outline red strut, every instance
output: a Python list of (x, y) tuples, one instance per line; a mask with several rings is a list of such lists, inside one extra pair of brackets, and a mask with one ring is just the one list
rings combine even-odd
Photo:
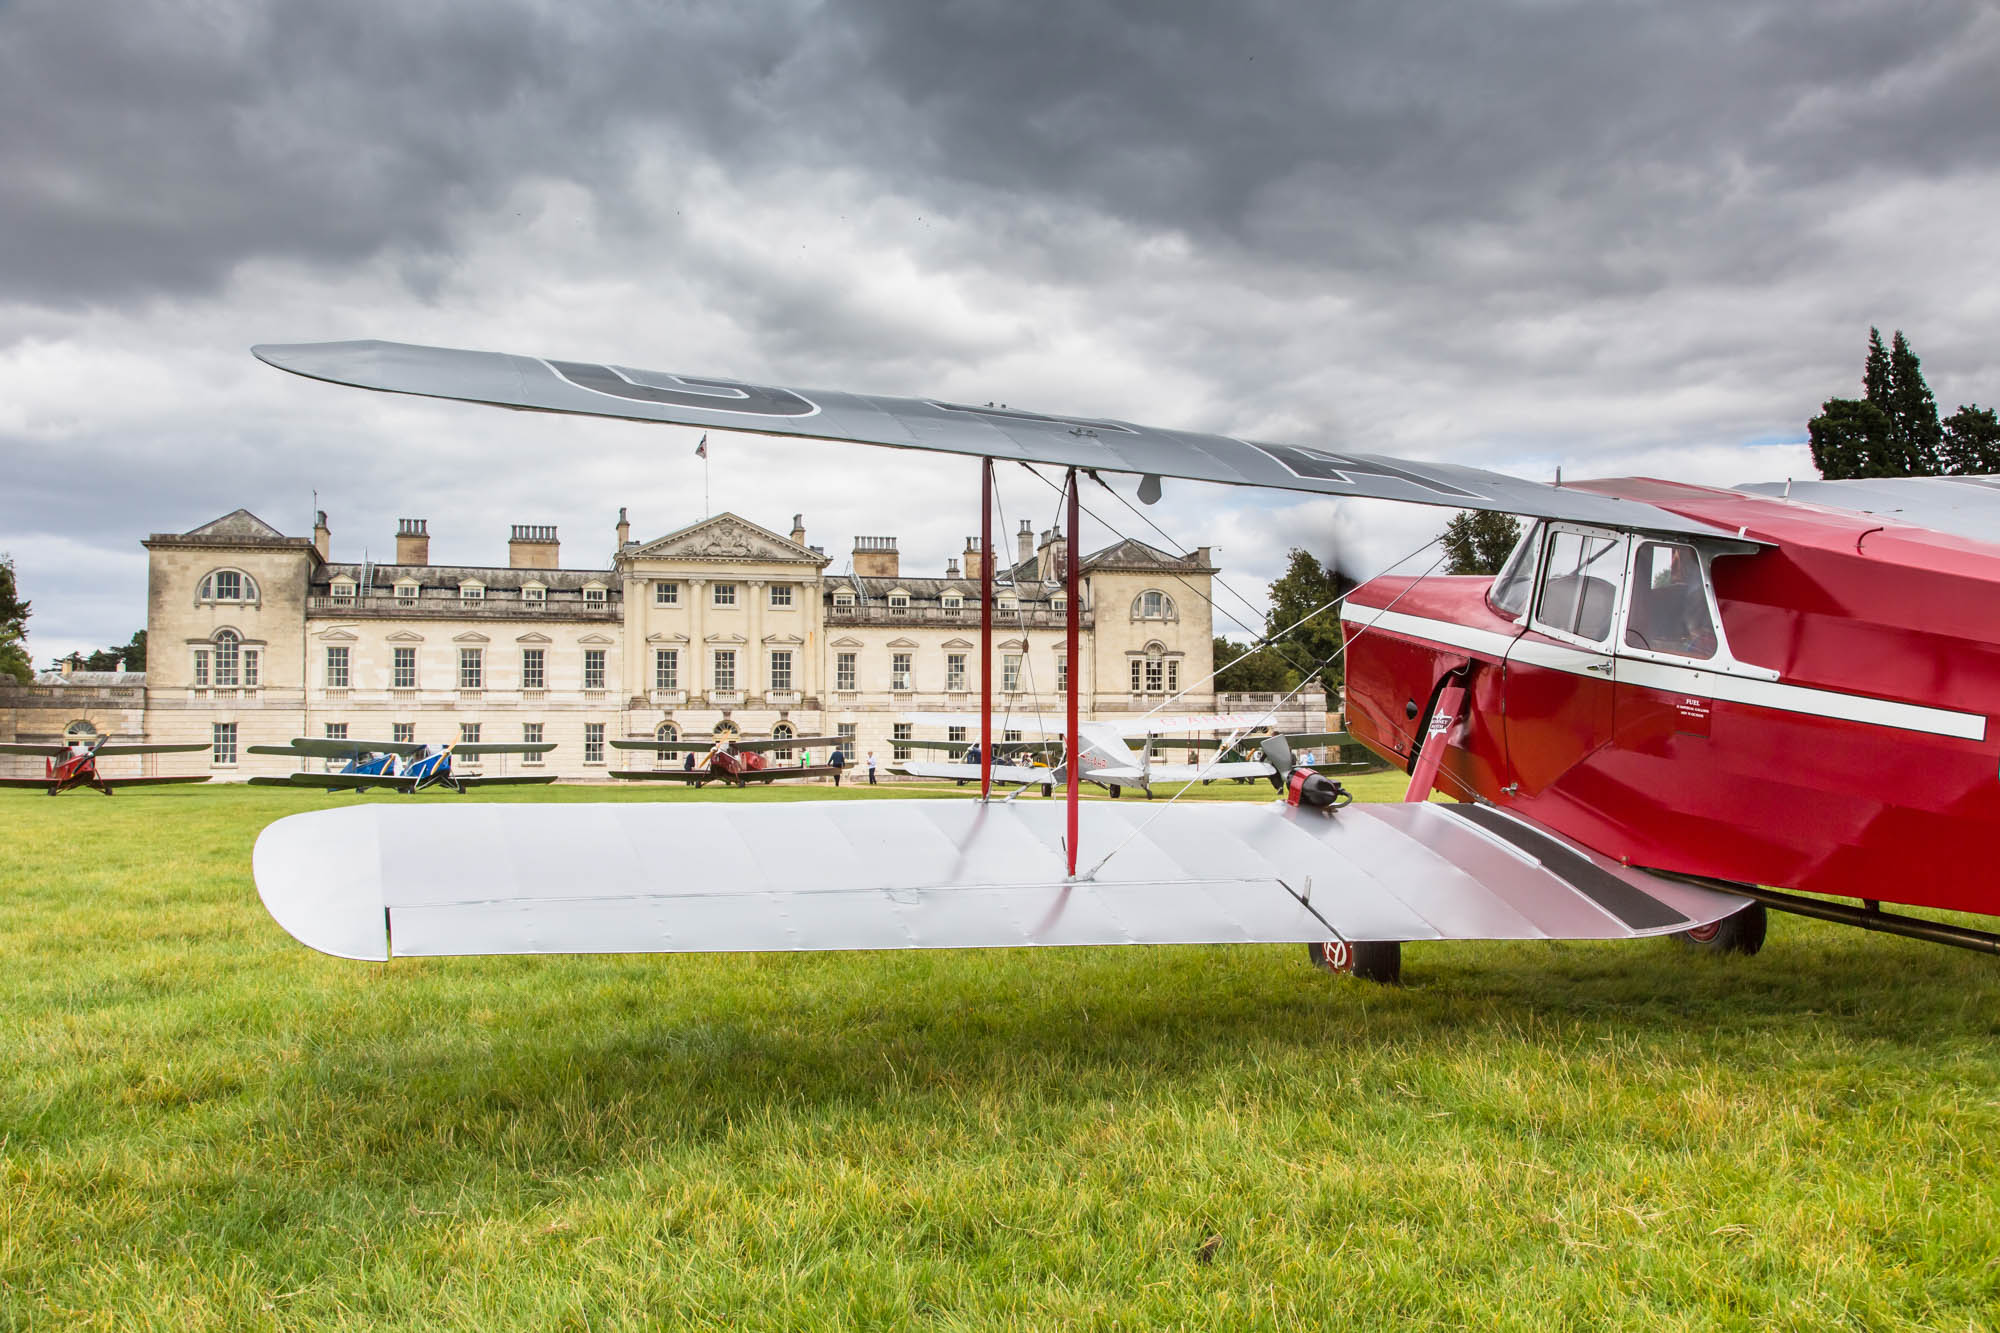
[(1412, 779), (1404, 798), (1405, 802), (1427, 801), (1435, 785), (1437, 776), (1448, 745), (1448, 736), (1464, 704), (1467, 692), (1464, 683), (1455, 681), (1444, 688), (1432, 713), (1417, 761), (1412, 770)]
[(992, 458), (982, 459), (982, 510), (980, 540), (981, 585), (980, 589), (981, 659), (981, 794), (983, 800), (990, 798), (993, 741), (992, 730), (992, 693), (990, 671), (992, 656), (992, 637), (993, 553), (991, 527), (993, 504), (994, 468)]
[(1079, 645), (1080, 631), (1079, 558), (1078, 549), (1080, 500), (1077, 473), (1073, 467), (1067, 476), (1067, 536), (1065, 544), (1066, 632), (1066, 675), (1067, 839), (1068, 873), (1073, 878), (1077, 870), (1080, 750), (1079, 720), (1080, 664)]

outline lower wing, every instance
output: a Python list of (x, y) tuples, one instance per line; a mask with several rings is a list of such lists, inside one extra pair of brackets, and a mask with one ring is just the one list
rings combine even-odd
[[(977, 764), (907, 761), (898, 766), (904, 772), (912, 776), (959, 781), (978, 781), (981, 777), (981, 767)], [(1052, 770), (996, 763), (991, 770), (993, 782), (1027, 785), (1050, 783), (1057, 780)]]
[[(1201, 803), (1157, 819), (1158, 810), (1097, 801), (1078, 807), (1081, 846), (1113, 853), (1085, 879), (1065, 879), (1065, 806), (941, 800), (427, 806), (364, 805), (287, 817), (264, 828), (252, 857), (258, 893), (276, 921), (299, 940), (330, 955), (379, 960), (394, 955), (803, 950), (1463, 939), (1611, 939), (1670, 933), (1724, 918), (1744, 900), (1618, 865), (1491, 808), (1427, 803), (1356, 805), (1332, 814), (1272, 804)], [(575, 873), (578, 848), (590, 848), (591, 874)]]
[(469, 787), (507, 785), (542, 785), (555, 783), (558, 779), (557, 775), (512, 775), (508, 776), (459, 776), (455, 779), (460, 786)]
[(1226, 761), (1206, 764), (1165, 764), (1154, 762), (1147, 770), (1148, 779), (1154, 783), (1178, 783), (1246, 778), (1271, 777), (1275, 771), (1270, 764), (1257, 761)]
[[(135, 786), (208, 782), (211, 775), (186, 775), (179, 776), (117, 777), (99, 779), (105, 784), (114, 788)], [(204, 745), (196, 748), (205, 749), (212, 748)]]

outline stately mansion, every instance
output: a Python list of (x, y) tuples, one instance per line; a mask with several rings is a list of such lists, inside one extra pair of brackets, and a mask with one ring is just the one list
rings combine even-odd
[[(884, 765), (906, 756), (899, 739), (977, 736), (980, 569), (976, 540), (932, 577), (903, 572), (895, 537), (855, 537), (845, 574), (794, 518), (784, 534), (726, 512), (648, 541), (634, 540), (621, 509), (608, 565), (565, 568), (555, 527), (515, 525), (506, 568), (433, 563), (427, 520), (399, 521), (394, 564), (338, 563), (323, 511), (310, 538), (288, 536), (241, 508), (189, 531), (149, 537), (148, 665), (144, 673), (79, 673), (0, 693), (0, 736), (39, 741), (92, 730), (162, 742), (203, 741), (216, 778), (286, 773), (294, 762), (247, 752), (300, 735), (418, 741), (550, 741), (558, 747), (543, 758), (487, 757), (484, 772), (540, 771), (580, 780), (657, 762), (650, 753), (612, 750), (610, 739), (841, 735)], [(1144, 713), (1174, 697), (1171, 712), (1214, 711), (1209, 549), (1179, 557), (1128, 539), (1082, 557), (1080, 690), (1087, 718)], [(1010, 559), (995, 567), (995, 712), (1056, 712), (1067, 682), (1062, 538), (1021, 526)], [(1317, 693), (1284, 714), (1285, 725), (1319, 727), (1325, 703)], [(199, 771), (201, 755), (122, 761), (152, 771)], [(966, 728), (914, 724), (904, 714), (963, 711)]]

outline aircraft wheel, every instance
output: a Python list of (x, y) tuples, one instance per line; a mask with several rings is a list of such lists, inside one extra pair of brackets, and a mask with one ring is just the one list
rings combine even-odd
[(1116, 800), (1121, 798), (1121, 788), (1114, 783), (1109, 788), (1109, 794), (1111, 799)]
[(1387, 985), (1398, 985), (1401, 980), (1400, 943), (1395, 941), (1348, 942), (1335, 940), (1307, 944), (1308, 955), (1314, 966), (1327, 971), (1348, 974), (1361, 979)]
[(1765, 941), (1768, 924), (1767, 908), (1760, 902), (1753, 902), (1736, 913), (1719, 921), (1680, 933), (1678, 937), (1692, 947), (1708, 953), (1754, 955), (1760, 951)]

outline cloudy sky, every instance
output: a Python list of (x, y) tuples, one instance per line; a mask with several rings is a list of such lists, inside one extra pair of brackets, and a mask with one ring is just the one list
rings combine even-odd
[[(1943, 408), (2000, 398), (1999, 15), (1982, 4), (1530, 3), (1476, 5), (899, 0), (878, 3), (343, 0), (0, 0), (0, 549), (17, 560), (36, 659), (123, 640), (144, 621), (145, 533), (182, 530), (241, 505), (303, 536), (316, 488), (341, 559), (389, 556), (397, 516), (429, 517), (437, 560), (504, 563), (508, 523), (558, 523), (568, 565), (603, 563), (619, 505), (647, 537), (701, 517), (703, 476), (691, 432), (370, 395), (280, 375), (247, 355), (252, 342), (384, 337), (869, 392), (930, 395), (1491, 466), (1535, 477), (1642, 473), (1721, 483), (1809, 474), (1803, 424), (1827, 395), (1856, 393), (1867, 327), (1908, 330)], [(976, 526), (976, 470), (966, 460), (715, 435), (712, 503), (782, 529), (796, 510), (842, 568), (854, 533), (899, 535), (907, 571), (935, 573)], [(1172, 483), (1155, 519), (1178, 540), (1215, 545), (1231, 584), (1256, 601), (1293, 544), (1373, 565), (1422, 542), (1443, 514)], [(1010, 520), (1051, 521), (1053, 495), (1019, 474), (1003, 492)]]

